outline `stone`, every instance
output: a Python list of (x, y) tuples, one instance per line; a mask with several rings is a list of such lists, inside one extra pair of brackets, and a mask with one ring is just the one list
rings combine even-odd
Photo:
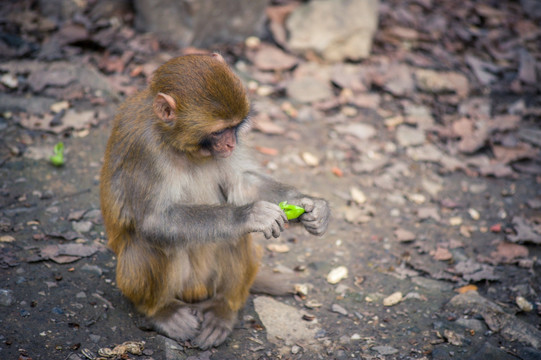
[[(483, 297), (476, 291), (468, 291), (468, 292), (454, 296), (446, 306), (447, 311), (463, 312), (467, 312), (480, 315), (484, 320), (491, 331), (500, 333), (507, 341), (518, 341), (536, 348), (541, 348), (541, 331), (534, 326), (521, 320), (513, 315), (508, 314), (501, 306)], [(486, 359), (491, 357), (482, 357)]]
[(206, 47), (219, 43), (231, 43), (242, 42), (250, 36), (261, 36), (263, 33), (265, 17), (265, 10), (268, 3), (264, 0), (237, 0), (218, 2), (211, 0), (202, 0), (198, 1), (184, 0), (175, 1), (163, 0), (134, 0), (135, 14), (135, 26), (139, 31), (155, 33), (159, 39), (166, 43), (183, 47), (187, 46)]
[(405, 147), (418, 145), (422, 145), (425, 142), (426, 138), (424, 131), (416, 128), (405, 125), (399, 125), (396, 131), (395, 135), (398, 142), (400, 146)]
[(291, 13), (286, 22), (286, 27), (289, 33), (288, 46), (291, 51), (298, 53), (314, 51), (328, 61), (337, 62), (347, 59), (358, 60), (368, 57), (371, 51), (372, 39), (378, 23), (378, 0), (319, 0), (305, 3), (297, 8)]
[(330, 98), (334, 95), (333, 94), (330, 83), (311, 76), (304, 77), (301, 77), (294, 79), (288, 83), (286, 88), (288, 96), (297, 102), (306, 103), (316, 102)]
[(280, 302), (270, 297), (264, 296), (259, 296), (254, 299), (254, 306), (257, 313), (267, 332), (267, 339), (272, 343), (279, 345), (283, 345), (283, 339), (287, 339), (289, 343), (301, 344), (305, 347), (311, 348), (315, 350), (321, 346), (315, 338), (319, 328), (316, 323), (301, 320), (303, 315), (298, 309)]
[(11, 306), (15, 301), (12, 290), (2, 289), (0, 289), (0, 305), (5, 306)]

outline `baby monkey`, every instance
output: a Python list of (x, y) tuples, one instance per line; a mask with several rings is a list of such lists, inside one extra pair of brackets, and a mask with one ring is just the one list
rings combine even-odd
[(204, 349), (221, 344), (232, 330), (239, 310), (244, 304), (255, 281), (261, 254), (260, 250), (252, 241), (251, 232), (262, 232), (266, 238), (278, 237), (288, 220), (277, 204), (283, 200), (304, 207), (306, 212), (297, 219), (310, 234), (321, 235), (327, 230), (330, 213), (326, 200), (307, 196), (263, 174), (249, 157), (249, 152), (240, 140), (247, 125), (250, 105), (243, 85), (219, 54), (206, 55), (188, 55), (172, 59), (157, 69), (148, 88), (131, 97), (119, 107), (106, 150), (100, 185), (101, 206), (109, 245), (118, 257), (116, 279), (119, 288), (152, 323), (157, 331), (178, 341), (191, 340), (192, 344)]

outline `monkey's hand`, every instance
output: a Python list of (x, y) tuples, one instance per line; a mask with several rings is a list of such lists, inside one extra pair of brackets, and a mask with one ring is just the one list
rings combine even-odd
[(315, 198), (311, 198), (305, 197), (300, 200), (300, 206), (305, 209), (305, 213), (300, 216), (299, 219), (309, 233), (320, 236), (326, 232), (328, 226), (330, 215), (330, 209), (326, 200)]
[(277, 238), (284, 229), (284, 225), (288, 220), (283, 210), (278, 205), (265, 201), (258, 201), (248, 205), (248, 213), (245, 219), (245, 224), (247, 228), (247, 232), (262, 232), (267, 239), (271, 239), (271, 236)]

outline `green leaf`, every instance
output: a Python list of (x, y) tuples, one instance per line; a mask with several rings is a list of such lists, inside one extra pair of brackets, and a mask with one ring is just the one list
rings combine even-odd
[(53, 149), (54, 155), (50, 157), (50, 161), (53, 165), (58, 166), (62, 166), (64, 163), (64, 155), (63, 157), (64, 150), (64, 146), (63, 142), (60, 142), (55, 145)]
[(301, 207), (295, 205), (287, 204), (287, 200), (279, 203), (279, 207), (284, 211), (288, 220), (295, 219), (302, 215), (305, 211), (305, 209)]

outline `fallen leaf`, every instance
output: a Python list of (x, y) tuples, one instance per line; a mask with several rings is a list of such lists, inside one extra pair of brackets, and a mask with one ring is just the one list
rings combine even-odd
[(433, 253), (431, 253), (435, 260), (445, 261), (450, 260), (453, 258), (452, 253), (447, 249), (442, 247), (438, 247)]
[(404, 229), (398, 229), (394, 231), (394, 234), (398, 241), (401, 242), (410, 242), (415, 240), (416, 239), (416, 235), (414, 233)]
[(278, 155), (278, 150), (274, 148), (258, 146), (255, 146), (255, 149), (261, 153), (267, 155), (274, 156)]
[(299, 59), (296, 57), (286, 53), (280, 49), (274, 46), (261, 46), (254, 56), (251, 59), (256, 67), (261, 70), (268, 71), (268, 70), (281, 71), (290, 69), (299, 63)]
[(461, 294), (465, 293), (469, 291), (477, 291), (478, 289), (479, 288), (475, 285), (471, 284), (467, 285), (466, 285), (459, 288), (455, 289), (455, 291)]
[(366, 140), (371, 138), (376, 135), (376, 129), (372, 125), (360, 123), (353, 123), (346, 125), (342, 125), (336, 126), (335, 130), (342, 135), (352, 135), (356, 137), (361, 140)]
[(260, 113), (253, 118), (253, 125), (254, 129), (266, 134), (280, 135), (285, 133), (285, 129), (278, 125), (273, 122), (268, 114), (264, 113)]
[(530, 224), (523, 218), (519, 216), (514, 216), (512, 222), (516, 234), (511, 234), (507, 235), (507, 239), (513, 243), (520, 242), (539, 244), (541, 244), (541, 234), (534, 232)]

